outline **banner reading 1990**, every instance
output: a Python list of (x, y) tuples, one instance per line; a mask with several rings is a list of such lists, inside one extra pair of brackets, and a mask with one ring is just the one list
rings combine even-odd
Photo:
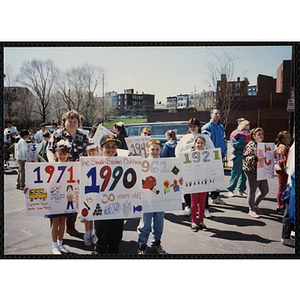
[(140, 176), (141, 162), (141, 158), (133, 157), (111, 157), (95, 156), (93, 157), (81, 157), (80, 162), (81, 181), (80, 179), (81, 199), (79, 209), (81, 220), (93, 220), (116, 219), (137, 218), (142, 216), (143, 208), (141, 197), (141, 181)]

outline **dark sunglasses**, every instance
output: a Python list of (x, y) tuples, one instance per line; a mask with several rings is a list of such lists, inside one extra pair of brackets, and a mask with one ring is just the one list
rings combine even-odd
[(143, 134), (147, 135), (151, 135), (151, 133), (146, 131), (145, 130)]

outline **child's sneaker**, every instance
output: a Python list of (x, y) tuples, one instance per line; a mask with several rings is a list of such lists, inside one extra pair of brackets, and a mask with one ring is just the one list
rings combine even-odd
[(161, 255), (162, 254), (167, 254), (165, 250), (162, 249), (161, 245), (153, 245), (151, 248), (151, 252), (156, 253)]
[(198, 230), (197, 224), (193, 223), (191, 225), (191, 229), (193, 232), (197, 232)]
[(262, 213), (259, 209), (258, 207), (254, 207), (256, 213), (258, 214), (262, 214)]
[(141, 245), (139, 245), (138, 248), (138, 255), (145, 255), (146, 253), (146, 247)]
[(59, 245), (59, 248), (62, 254), (63, 253), (69, 253), (69, 249), (68, 251), (62, 244), (60, 247)]
[(59, 245), (53, 245), (52, 252), (53, 254), (58, 255), (62, 254), (58, 246)]
[(207, 230), (207, 228), (205, 224), (203, 223), (199, 223), (198, 228), (198, 229), (203, 230)]
[(91, 242), (91, 237), (89, 236), (86, 235), (88, 234), (84, 234), (84, 244), (87, 246), (91, 246), (92, 245)]
[(254, 218), (259, 218), (259, 217), (255, 211), (249, 211), (249, 215)]
[(184, 211), (183, 214), (185, 216), (190, 216), (191, 215), (191, 211), (190, 207), (186, 206)]

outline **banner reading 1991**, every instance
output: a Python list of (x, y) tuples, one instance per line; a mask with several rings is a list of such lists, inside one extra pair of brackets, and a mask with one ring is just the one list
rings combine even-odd
[(141, 158), (133, 157), (111, 157), (95, 156), (93, 157), (81, 157), (80, 162), (81, 181), (80, 179), (81, 199), (79, 209), (81, 220), (93, 220), (116, 219), (137, 218), (142, 216), (143, 208), (141, 197), (141, 181), (140, 176), (141, 162)]

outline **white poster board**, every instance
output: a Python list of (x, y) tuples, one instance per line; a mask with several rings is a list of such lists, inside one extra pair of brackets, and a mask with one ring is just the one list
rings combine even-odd
[(155, 159), (142, 159), (142, 195), (144, 211), (145, 212), (173, 211), (182, 210), (182, 193), (179, 181), (180, 175), (180, 168), (178, 168), (179, 159), (175, 158), (159, 158)]
[(199, 151), (192, 151), (179, 153), (180, 162), (181, 174), (183, 178), (183, 190), (184, 194), (188, 194), (193, 193), (214, 191), (226, 188), (223, 166), (221, 150), (219, 147), (214, 149), (210, 149)]
[(28, 190), (25, 196), (26, 200), (26, 215), (29, 216), (64, 213), (73, 213), (78, 211), (79, 193), (79, 178), (80, 170), (79, 172), (80, 162), (52, 163), (39, 163), (26, 163), (25, 173), (26, 181), (26, 186)]
[(141, 197), (141, 180), (140, 178), (141, 158), (127, 157), (111, 157), (96, 156), (92, 157), (80, 157), (80, 163), (81, 167), (80, 172), (80, 184), (81, 194), (79, 208), (80, 216), (80, 220), (99, 220), (137, 218), (142, 216), (143, 208)]
[(100, 124), (99, 125), (96, 131), (94, 136), (91, 140), (91, 143), (93, 143), (98, 146), (100, 146), (100, 141), (103, 136), (109, 134), (113, 133), (112, 132)]
[(258, 147), (257, 151), (258, 155), (257, 172), (257, 179), (258, 181), (266, 179), (270, 179), (274, 178), (274, 153), (275, 147), (274, 143), (258, 143)]
[(125, 138), (126, 143), (129, 151), (131, 152), (133, 156), (140, 156), (143, 158), (148, 158), (147, 147), (148, 142), (152, 139), (151, 138), (150, 136), (141, 137), (143, 136), (132, 136), (134, 137), (129, 137)]
[(26, 161), (29, 162), (38, 162), (38, 159), (39, 155), (38, 156), (39, 148), (39, 144), (32, 143), (28, 143), (27, 146)]

